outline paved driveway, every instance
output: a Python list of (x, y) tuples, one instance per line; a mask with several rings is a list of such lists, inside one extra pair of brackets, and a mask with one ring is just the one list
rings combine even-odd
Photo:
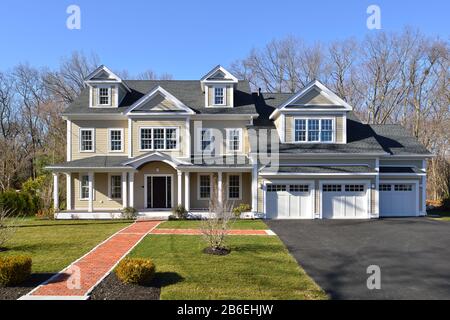
[[(271, 229), (278, 234), (289, 250), (310, 276), (334, 299), (450, 299), (450, 222), (436, 221), (426, 218), (401, 218), (364, 221), (360, 220), (315, 220), (311, 221), (301, 220), (276, 220), (267, 222)], [(366, 272), (369, 265), (378, 265), (381, 269), (381, 290), (368, 290), (366, 283), (369, 276)]]

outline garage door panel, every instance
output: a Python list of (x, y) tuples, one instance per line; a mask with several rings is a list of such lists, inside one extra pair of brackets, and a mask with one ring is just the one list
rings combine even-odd
[(314, 218), (312, 210), (313, 191), (310, 185), (305, 183), (293, 184), (282, 184), (274, 183), (266, 185), (266, 213), (268, 218), (275, 219), (285, 219), (289, 218), (294, 219), (299, 219), (301, 218), (310, 219)]
[(405, 216), (415, 216), (419, 215), (417, 204), (418, 194), (415, 183), (410, 183), (390, 182), (386, 181), (381, 183), (379, 188), (380, 200), (380, 216), (384, 217)]
[(367, 194), (367, 185), (359, 183), (355, 184), (343, 183), (337, 184), (322, 184), (322, 217), (326, 219), (355, 218), (363, 219), (368, 217)]

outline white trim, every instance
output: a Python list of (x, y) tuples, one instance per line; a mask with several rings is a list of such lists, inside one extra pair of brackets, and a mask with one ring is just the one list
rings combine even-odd
[[(79, 152), (82, 153), (95, 153), (96, 151), (96, 129), (94, 128), (84, 128), (80, 127), (79, 130)], [(91, 131), (92, 145), (92, 150), (82, 150), (82, 140), (81, 142), (82, 136), (82, 131)]]
[[(292, 120), (291, 127), (292, 125), (292, 131), (293, 137), (291, 137), (292, 143), (297, 144), (332, 144), (336, 143), (336, 118), (327, 116), (309, 116), (311, 117), (303, 116), (295, 116)], [(332, 124), (332, 141), (321, 141), (322, 139), (321, 135), (322, 131), (322, 120), (331, 120)], [(319, 141), (308, 141), (309, 135), (309, 120), (319, 120), (319, 129), (318, 127)], [(296, 120), (305, 120), (305, 141), (296, 141), (295, 136), (296, 132), (295, 125)]]
[[(344, 113), (342, 122), (343, 120), (342, 131), (343, 129), (342, 135), (342, 139), (343, 141), (339, 143), (346, 144), (347, 142), (347, 115), (348, 114)], [(336, 133), (337, 135), (337, 132)]]
[[(140, 126), (138, 130), (139, 137), (138, 138), (138, 142), (139, 144), (138, 149), (140, 152), (159, 151), (163, 151), (176, 152), (180, 151), (180, 127), (172, 126)], [(152, 148), (150, 149), (142, 149), (142, 129), (151, 129), (152, 131), (152, 138), (151, 136)], [(164, 149), (155, 149), (154, 146), (155, 139), (154, 134), (154, 130), (157, 129), (163, 129), (164, 131)], [(174, 149), (167, 149), (167, 137), (166, 133), (167, 129), (175, 129), (176, 131), (176, 148)]]
[(66, 122), (67, 130), (66, 135), (67, 147), (66, 149), (67, 153), (66, 155), (67, 161), (72, 161), (72, 123), (71, 121), (67, 119)]
[(121, 181), (122, 186), (121, 187), (122, 205), (122, 206), (124, 209), (128, 207), (128, 201), (127, 182), (127, 172), (122, 172)]
[(185, 201), (184, 205), (186, 210), (189, 212), (190, 210), (190, 172), (186, 172), (184, 173), (185, 177)]
[[(213, 174), (211, 173), (198, 173), (197, 176), (197, 200), (211, 200), (212, 193), (213, 189)], [(201, 197), (200, 188), (201, 176), (209, 176), (210, 178), (210, 197), (205, 198)]]
[(258, 168), (257, 161), (253, 161), (252, 174), (252, 184), (251, 188), (252, 198), (252, 212), (258, 212)]
[[(211, 154), (212, 151), (215, 150), (216, 142), (213, 135), (214, 131), (214, 128), (210, 128), (198, 127), (196, 128), (197, 132), (195, 133), (197, 133), (194, 137), (194, 141), (196, 146), (196, 153), (204, 154), (203, 153)], [(210, 144), (210, 149), (208, 149), (202, 150), (202, 140), (203, 136), (201, 131), (206, 130), (210, 131), (210, 139), (211, 137)], [(199, 139), (196, 142), (195, 140)]]
[[(226, 152), (227, 154), (242, 153), (243, 151), (243, 129), (241, 128), (227, 128), (225, 129), (226, 133)], [(230, 141), (229, 132), (236, 130), (239, 132), (239, 146), (237, 150), (230, 150)]]
[(68, 210), (72, 210), (72, 174), (70, 173), (66, 173), (66, 209)]
[[(123, 190), (123, 173), (108, 173), (108, 200), (116, 201), (118, 200), (122, 200), (124, 195)], [(120, 178), (121, 196), (122, 197), (116, 198), (112, 198), (111, 187), (112, 187), (111, 182), (111, 177), (114, 176), (119, 176)]]
[[(324, 184), (336, 184), (340, 185), (347, 184), (365, 184), (365, 188), (366, 194), (365, 192), (366, 202), (366, 209), (367, 219), (371, 219), (371, 181), (369, 180), (320, 180), (319, 183), (319, 191), (318, 189), (319, 195), (319, 215), (320, 219), (323, 219), (323, 193), (322, 188)], [(351, 217), (349, 218), (334, 218), (337, 219), (359, 219), (357, 218)], [(340, 191), (344, 193), (344, 189)]]
[[(174, 207), (174, 175), (172, 174), (144, 174), (144, 209), (169, 209), (173, 207)], [(148, 181), (146, 180), (150, 177), (152, 178), (155, 177), (170, 177), (171, 179), (171, 203), (170, 207), (166, 208), (148, 208), (148, 201), (147, 194), (148, 196), (147, 189)], [(150, 194), (153, 199), (153, 185), (154, 187), (153, 180), (151, 185), (152, 189), (150, 193)], [(166, 207), (168, 203), (167, 190), (167, 184), (166, 186)]]
[(134, 176), (135, 176), (134, 172), (129, 172), (129, 206), (133, 208), (134, 208)]
[(93, 212), (94, 208), (93, 209), (94, 193), (94, 173), (92, 172), (88, 172), (88, 178), (89, 176), (88, 183), (89, 189), (88, 208), (88, 212)]
[[(84, 82), (87, 84), (96, 83), (100, 83), (104, 82), (109, 83), (119, 83), (123, 85), (129, 93), (132, 90), (123, 82), (121, 78), (111, 71), (110, 69), (103, 65), (101, 65), (92, 72), (87, 76), (85, 77)], [(109, 74), (110, 78), (111, 79), (101, 80), (90, 80), (96, 76), (100, 71), (104, 71)]]
[[(242, 187), (243, 189), (242, 173), (240, 172), (236, 173), (227, 173), (227, 186), (226, 199), (234, 201), (241, 201), (242, 199)], [(239, 197), (237, 198), (231, 198), (229, 197), (230, 187), (230, 177), (231, 175), (240, 177), (239, 178)]]
[(128, 157), (131, 158), (133, 157), (133, 142), (132, 144), (133, 138), (133, 123), (132, 119), (129, 118), (128, 121)]
[(280, 173), (276, 172), (272, 173), (266, 172), (260, 172), (259, 175), (262, 176), (376, 176), (379, 174), (377, 173)]
[(54, 203), (53, 204), (53, 208), (56, 210), (54, 211), (58, 211), (59, 207), (59, 187), (58, 178), (59, 178), (57, 173), (53, 173), (53, 199)]
[(190, 117), (186, 118), (185, 129), (185, 133), (184, 137), (185, 141), (185, 146), (186, 154), (185, 152), (186, 157), (191, 157), (191, 149), (192, 149), (191, 145), (192, 141), (191, 143), (190, 123)]
[[(124, 129), (122, 128), (108, 128), (107, 130), (108, 138), (107, 136), (108, 142), (108, 152), (113, 153), (123, 153), (124, 151)], [(119, 150), (112, 150), (112, 146), (111, 133), (113, 131), (120, 131), (121, 137), (121, 149)]]
[[(96, 106), (99, 107), (117, 107), (112, 105), (112, 86), (108, 85), (96, 85), (98, 86), (94, 89), (97, 91), (97, 97)], [(100, 101), (100, 89), (107, 89), (108, 91), (108, 103), (104, 104), (101, 104)]]
[(124, 163), (124, 165), (134, 165), (134, 167), (139, 167), (141, 164), (154, 161), (159, 161), (164, 162), (168, 164), (174, 168), (178, 168), (176, 167), (181, 164), (187, 165), (191, 165), (191, 163), (189, 162), (183, 162), (175, 158), (173, 158), (166, 154), (161, 153), (157, 151), (154, 152), (150, 154), (145, 154)]
[(182, 172), (178, 170), (177, 173), (177, 205), (182, 205)]
[(283, 113), (280, 117), (281, 127), (279, 134), (280, 134), (280, 140), (284, 143), (286, 143), (286, 118), (284, 114)]
[[(80, 172), (78, 175), (78, 182), (79, 186), (78, 191), (78, 200), (81, 201), (89, 201), (89, 190), (88, 192), (88, 196), (87, 198), (83, 198), (81, 197), (82, 195), (82, 176), (88, 176), (88, 189), (89, 187), (89, 172)], [(95, 187), (95, 175), (93, 175), (92, 186), (94, 189)], [(93, 192), (93, 199), (95, 202), (95, 192)]]
[[(199, 80), (202, 82), (214, 82), (237, 83), (238, 81), (239, 80), (223, 67), (220, 65), (218, 65), (211, 70)], [(230, 79), (218, 80), (208, 80), (208, 78), (218, 72), (219, 71), (220, 71), (226, 75), (224, 76), (229, 78)]]
[[(223, 85), (214, 85), (211, 87), (213, 90), (213, 95), (212, 99), (211, 104), (209, 104), (205, 107), (227, 107), (227, 86)], [(216, 103), (216, 89), (222, 89), (222, 98), (223, 100), (221, 104)]]

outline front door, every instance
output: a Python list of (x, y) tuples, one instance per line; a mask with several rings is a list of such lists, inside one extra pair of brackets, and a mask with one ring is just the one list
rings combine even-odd
[(147, 176), (146, 187), (147, 208), (156, 209), (160, 209), (171, 208), (171, 202), (172, 194), (171, 196), (172, 186), (172, 180), (171, 176)]

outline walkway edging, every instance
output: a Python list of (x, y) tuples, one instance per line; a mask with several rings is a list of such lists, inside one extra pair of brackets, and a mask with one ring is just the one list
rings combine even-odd
[[(154, 229), (148, 234), (153, 235), (193, 235), (197, 236), (202, 235), (201, 229), (182, 229), (162, 228)], [(272, 230), (260, 230), (262, 229), (257, 230), (237, 229), (232, 229), (227, 231), (227, 234), (231, 236), (277, 236)]]

